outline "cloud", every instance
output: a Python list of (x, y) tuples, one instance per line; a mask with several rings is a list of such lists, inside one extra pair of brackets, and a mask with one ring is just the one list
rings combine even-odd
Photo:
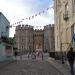
[[(53, 18), (54, 14), (53, 15), (54, 12), (52, 8), (47, 11), (46, 8), (53, 6), (53, 4), (52, 0), (1, 0), (0, 5), (0, 11), (3, 12), (3, 13), (10, 22), (10, 24), (12, 24), (18, 21), (19, 21), (24, 18), (25, 19), (26, 17), (30, 17), (34, 15), (39, 13), (41, 11), (45, 10), (45, 13), (43, 14), (40, 15), (42, 16), (39, 15), (33, 19), (29, 20), (25, 20), (24, 22), (23, 23), (35, 26), (35, 27), (38, 26), (43, 26), (47, 24), (48, 24), (52, 23), (50, 24), (54, 23), (54, 16)], [(11, 28), (10, 31), (10, 36), (13, 37), (15, 32), (15, 28)]]
[[(32, 18), (29, 22), (27, 19), (27, 23), (29, 23), (30, 25), (37, 26), (41, 26), (39, 25), (44, 26), (44, 24), (48, 24), (50, 22), (46, 16), (41, 16), (43, 15), (39, 16), (41, 15), (37, 15), (37, 17), (33, 19)], [(25, 20), (25, 22), (26, 22), (26, 21)]]
[[(23, 16), (27, 17), (25, 16), (29, 16), (31, 10), (30, 7), (26, 6), (23, 6), (19, 3), (20, 4), (16, 3), (17, 1), (18, 0), (14, 0), (16, 1), (15, 3), (13, 2), (3, 0), (3, 1), (0, 2), (0, 11), (4, 13), (4, 14), (10, 21), (12, 23), (17, 22), (15, 21), (20, 20)], [(20, 1), (21, 0), (19, 0), (19, 1)]]

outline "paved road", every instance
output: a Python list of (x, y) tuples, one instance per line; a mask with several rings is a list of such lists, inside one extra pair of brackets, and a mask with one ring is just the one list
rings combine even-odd
[(0, 75), (61, 75), (59, 74), (58, 74), (55, 68), (48, 62), (44, 60), (43, 61), (41, 60), (37, 60), (29, 59), (31, 60), (28, 59), (26, 60), (17, 60), (17, 62), (12, 62), (11, 64), (7, 65), (1, 69), (0, 70)]
[[(30, 54), (28, 59), (28, 54), (25, 55), (17, 56), (16, 60), (29, 60), (27, 59), (31, 60), (32, 59), (32, 55)], [(43, 57), (44, 60), (48, 59), (49, 55), (49, 53), (45, 53), (44, 52)], [(42, 60), (42, 56), (40, 54), (39, 57), (36, 53), (36, 60)]]

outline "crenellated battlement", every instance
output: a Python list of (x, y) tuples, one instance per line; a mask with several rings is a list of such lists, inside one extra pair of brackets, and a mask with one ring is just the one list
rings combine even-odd
[(50, 28), (54, 27), (54, 24), (50, 24), (45, 26), (44, 25), (44, 30), (50, 29)]
[(34, 29), (34, 31), (43, 31), (43, 29)]
[(20, 25), (16, 26), (16, 29), (33, 29), (33, 26), (25, 24)]
[(45, 29), (34, 29), (34, 27), (30, 25), (26, 24), (24, 24), (16, 26), (16, 30), (21, 29), (31, 29), (35, 31), (40, 31), (47, 30), (54, 27), (54, 24), (45, 25), (44, 28)]

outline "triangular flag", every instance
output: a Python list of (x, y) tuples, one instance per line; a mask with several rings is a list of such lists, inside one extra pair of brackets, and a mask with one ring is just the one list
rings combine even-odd
[(18, 25), (18, 22), (17, 23)]
[(46, 9), (49, 10), (49, 8)]
[(37, 16), (37, 14), (34, 15)]
[(34, 16), (31, 17), (34, 18)]
[(27, 17), (26, 19), (28, 19)]
[(20, 22), (22, 22), (21, 20)]
[(22, 20), (24, 20), (23, 18)]
[(30, 21), (30, 16), (29, 19)]
[(16, 24), (16, 23), (15, 22), (15, 24)]
[(19, 23), (20, 25), (20, 20)]
[(39, 12), (39, 15), (41, 15), (41, 12)]
[(44, 10), (43, 13), (45, 12)]

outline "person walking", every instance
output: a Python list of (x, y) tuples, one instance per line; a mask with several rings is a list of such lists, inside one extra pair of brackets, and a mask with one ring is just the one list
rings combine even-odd
[(18, 52), (16, 50), (14, 53), (15, 59), (16, 64), (17, 62), (17, 58)]
[(33, 49), (32, 55), (31, 53), (31, 58), (34, 59), (36, 59), (36, 53)]
[(30, 53), (28, 51), (28, 58), (29, 60)]
[(42, 55), (42, 61), (43, 59), (43, 52), (41, 53)]
[(64, 63), (64, 55), (62, 53), (62, 59), (61, 60), (63, 65)]
[(67, 53), (67, 57), (70, 67), (70, 71), (72, 75), (74, 75), (74, 62), (75, 54), (72, 47), (71, 47), (69, 51)]
[(17, 57), (18, 53), (16, 50), (14, 53), (15, 59)]

